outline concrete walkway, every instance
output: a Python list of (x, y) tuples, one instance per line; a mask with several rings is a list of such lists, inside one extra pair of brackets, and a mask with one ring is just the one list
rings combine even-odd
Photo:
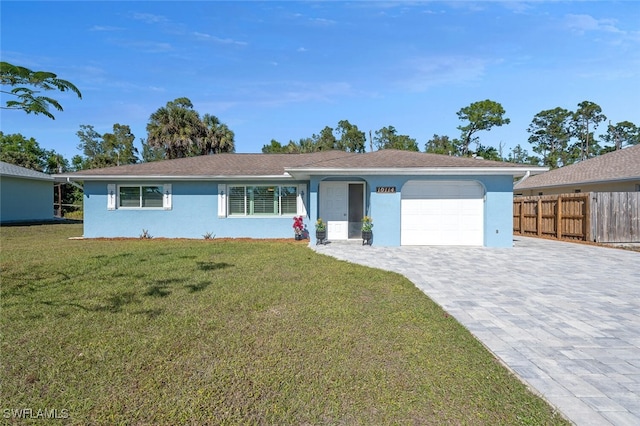
[(640, 253), (608, 248), (530, 238), (516, 237), (513, 249), (451, 247), (392, 247), (363, 246), (359, 243), (339, 242), (313, 247), (317, 252), (355, 263), (393, 271), (403, 274), (466, 327), (517, 375), (577, 425), (640, 425)]

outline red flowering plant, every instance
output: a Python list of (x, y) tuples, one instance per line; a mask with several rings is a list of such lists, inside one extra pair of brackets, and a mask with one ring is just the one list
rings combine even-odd
[(294, 216), (293, 219), (293, 226), (294, 232), (296, 236), (302, 236), (304, 231), (304, 229), (303, 216)]

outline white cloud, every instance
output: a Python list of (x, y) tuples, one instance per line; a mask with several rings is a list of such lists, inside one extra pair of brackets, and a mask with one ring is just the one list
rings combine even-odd
[(168, 22), (168, 19), (164, 16), (146, 13), (141, 13), (135, 12), (131, 14), (131, 17), (136, 20), (142, 21), (149, 24), (156, 23), (161, 23)]
[(515, 13), (524, 13), (534, 8), (533, 7), (530, 2), (526, 1), (507, 1), (501, 3), (503, 7)]
[(196, 32), (191, 33), (199, 39), (207, 41), (211, 41), (220, 44), (236, 45), (241, 46), (245, 46), (249, 44), (247, 42), (239, 41), (229, 38), (222, 38), (214, 36), (204, 33)]
[(256, 83), (242, 87), (238, 87), (234, 94), (237, 99), (236, 102), (240, 104), (248, 104), (261, 106), (276, 107), (294, 103), (315, 102), (332, 102), (339, 98), (352, 95), (354, 90), (348, 82), (323, 82), (283, 81), (268, 82)]
[(571, 30), (580, 34), (590, 31), (600, 31), (613, 33), (624, 34), (625, 32), (619, 29), (616, 25), (616, 21), (612, 19), (597, 19), (587, 14), (576, 15), (570, 14), (565, 16), (565, 25)]
[(405, 63), (403, 70), (400, 70), (396, 76), (397, 84), (408, 90), (420, 92), (426, 90), (431, 87), (453, 83), (460, 83), (479, 80), (484, 74), (487, 65), (487, 61), (482, 59), (462, 56), (442, 56), (438, 57), (427, 57), (415, 58)]
[(114, 43), (122, 47), (130, 49), (147, 53), (162, 53), (174, 50), (173, 47), (170, 43), (164, 42), (146, 41), (124, 40), (115, 40)]
[(123, 30), (124, 29), (120, 27), (108, 26), (95, 25), (90, 28), (90, 31), (104, 32), (119, 31)]
[(309, 21), (313, 24), (321, 26), (332, 26), (338, 23), (334, 20), (332, 20), (324, 18), (310, 18)]

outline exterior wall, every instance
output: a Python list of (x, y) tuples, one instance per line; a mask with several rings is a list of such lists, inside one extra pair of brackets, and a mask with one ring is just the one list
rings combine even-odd
[(10, 222), (52, 220), (54, 219), (53, 192), (53, 181), (31, 179), (3, 176), (0, 180), (0, 221), (3, 223)]
[[(172, 205), (170, 210), (156, 209), (107, 209), (107, 185), (114, 182), (84, 182), (84, 236), (88, 238), (109, 237), (139, 237), (145, 229), (154, 237), (202, 239), (204, 234), (211, 233), (217, 238), (293, 238), (292, 215), (273, 217), (218, 217), (218, 182), (172, 182), (166, 181), (145, 182), (151, 184), (172, 183)], [(307, 212), (304, 222), (309, 229), (310, 244), (316, 244), (314, 226), (319, 210), (319, 185), (322, 180), (364, 181), (366, 198), (365, 214), (374, 218), (374, 244), (382, 246), (400, 246), (401, 189), (408, 180), (448, 181), (453, 180), (476, 180), (484, 186), (486, 193), (484, 206), (484, 245), (488, 247), (512, 247), (513, 236), (512, 211), (513, 194), (511, 176), (375, 176), (346, 177), (326, 176), (312, 178), (308, 185), (308, 193), (303, 196)], [(375, 193), (378, 186), (396, 186), (396, 193)]]
[(574, 193), (579, 190), (579, 192), (633, 192), (640, 191), (640, 179), (632, 181), (613, 183), (574, 185), (550, 188), (539, 188), (519, 190), (515, 189), (513, 194), (525, 196), (550, 195), (572, 193)]
[[(139, 237), (145, 228), (152, 237), (179, 238), (193, 238), (200, 239), (209, 232), (217, 238), (294, 238), (292, 214), (273, 217), (218, 217), (218, 182), (172, 182), (164, 180), (145, 183), (154, 184), (172, 183), (172, 210), (154, 209), (107, 209), (107, 184), (120, 182), (84, 182), (84, 238), (117, 237)], [(126, 182), (134, 185), (146, 182)]]
[[(489, 247), (513, 247), (513, 239), (512, 207), (513, 199), (513, 180), (511, 176), (362, 176), (357, 178), (349, 176), (341, 179), (348, 181), (366, 180), (367, 185), (365, 190), (367, 197), (366, 214), (372, 217), (374, 222), (374, 244), (382, 246), (399, 246), (401, 237), (401, 194), (402, 186), (409, 180), (449, 181), (454, 180), (474, 180), (480, 182), (486, 190), (484, 217), (484, 246)], [(309, 221), (311, 243), (316, 244), (313, 225), (317, 219), (319, 200), (319, 183), (326, 179), (336, 180), (340, 178), (326, 176), (324, 177), (313, 177), (309, 185), (310, 198)], [(396, 186), (396, 193), (376, 193), (377, 186)]]
[(485, 246), (490, 247), (513, 247), (513, 178), (510, 176), (491, 176), (477, 179), (484, 185), (486, 190), (485, 213), (484, 219), (485, 223)]

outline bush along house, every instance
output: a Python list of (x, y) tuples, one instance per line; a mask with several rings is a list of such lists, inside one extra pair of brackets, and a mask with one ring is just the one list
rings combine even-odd
[(145, 229), (152, 237), (181, 238), (202, 238), (205, 234), (228, 238), (294, 238), (293, 218), (301, 215), (310, 243), (315, 244), (315, 233), (310, 231), (320, 217), (326, 225), (326, 240), (361, 240), (362, 217), (371, 217), (375, 222), (372, 241), (381, 246), (417, 245), (450, 245), (504, 247), (512, 246), (512, 207), (514, 178), (542, 173), (546, 168), (509, 163), (396, 150), (381, 150), (367, 153), (330, 151), (302, 154), (219, 154), (80, 171), (55, 176), (57, 181), (82, 183), (84, 190), (84, 238), (139, 237)]

